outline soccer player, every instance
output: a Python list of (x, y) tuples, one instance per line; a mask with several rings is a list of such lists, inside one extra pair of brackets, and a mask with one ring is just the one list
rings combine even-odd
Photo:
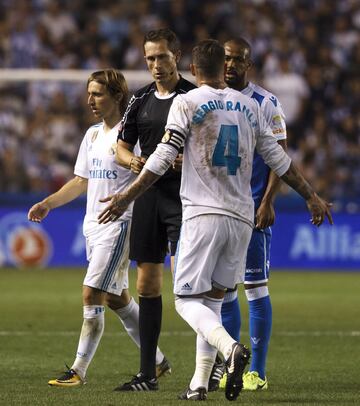
[[(71, 387), (85, 383), (87, 369), (96, 351), (104, 330), (104, 304), (108, 305), (117, 315), (128, 333), (138, 346), (140, 345), (138, 326), (138, 305), (128, 292), (129, 240), (132, 207), (130, 206), (119, 219), (106, 225), (99, 225), (96, 219), (102, 208), (99, 198), (108, 193), (114, 193), (123, 189), (135, 178), (134, 174), (118, 165), (115, 158), (117, 137), (128, 99), (128, 88), (122, 73), (114, 69), (107, 69), (92, 73), (87, 81), (88, 103), (93, 113), (102, 122), (89, 128), (84, 137), (78, 155), (74, 172), (75, 176), (58, 191), (31, 207), (28, 214), (28, 220), (40, 223), (51, 210), (72, 201), (83, 193), (87, 193), (87, 205), (83, 228), (86, 241), (86, 248), (89, 264), (83, 284), (83, 323), (75, 361), (72, 366), (60, 378), (48, 381), (50, 386)], [(164, 358), (163, 354), (158, 349), (158, 359)]]
[(325, 217), (332, 223), (330, 205), (318, 196), (292, 163), (290, 158), (277, 142), (256, 101), (233, 89), (227, 88), (224, 82), (224, 49), (216, 40), (204, 40), (193, 49), (191, 70), (199, 87), (175, 98), (169, 112), (165, 134), (154, 152), (148, 159), (138, 178), (124, 192), (102, 199), (103, 202), (110, 202), (99, 216), (99, 222), (107, 224), (111, 218), (120, 216), (128, 205), (155, 182), (175, 160), (179, 150), (184, 143), (182, 178), (180, 193), (183, 207), (183, 221), (174, 276), (175, 307), (178, 312), (197, 333), (196, 369), (189, 386), (179, 398), (190, 400), (204, 400), (207, 396), (208, 383), (217, 350), (223, 354), (226, 363), (227, 375), (225, 395), (228, 400), (235, 400), (242, 388), (242, 376), (250, 355), (249, 350), (231, 337), (222, 325), (220, 314), (225, 289), (233, 287), (244, 279), (245, 259), (254, 224), (254, 205), (250, 185), (254, 150), (261, 154), (265, 161), (286, 183), (290, 185), (305, 199), (314, 225), (321, 225)]
[[(139, 322), (141, 349), (140, 354), (140, 372), (129, 382), (121, 385), (115, 390), (124, 391), (158, 390), (155, 365), (156, 349), (161, 328), (162, 310), (161, 290), (164, 260), (169, 247), (172, 259), (175, 253), (181, 225), (181, 203), (179, 195), (181, 172), (171, 167), (163, 177), (135, 202), (130, 241), (130, 259), (137, 261), (137, 289), (139, 297)], [(139, 173), (148, 157), (153, 153), (163, 134), (169, 109), (176, 95), (185, 93), (196, 86), (181, 77), (178, 72), (177, 67), (181, 54), (179, 40), (169, 28), (147, 32), (144, 38), (144, 55), (149, 71), (155, 81), (135, 92), (129, 103), (124, 116), (124, 126), (118, 137), (118, 162), (135, 173)], [(170, 365), (165, 358), (159, 367), (164, 372), (170, 372)], [(141, 156), (136, 155), (133, 150), (138, 141), (140, 145)]]
[[(281, 180), (264, 162), (261, 156), (255, 151), (251, 184), (252, 193), (255, 205), (255, 224), (249, 246), (247, 256), (244, 286), (249, 306), (249, 323), (251, 350), (252, 354), (250, 369), (244, 376), (244, 390), (268, 389), (268, 383), (265, 373), (266, 359), (272, 324), (272, 310), (268, 287), (271, 238), (272, 234), (270, 226), (274, 224), (275, 216), (273, 202)], [(248, 81), (247, 74), (252, 65), (251, 56), (251, 48), (248, 42), (242, 38), (235, 38), (225, 42), (225, 81), (228, 86), (241, 92), (257, 101), (266, 120), (279, 144), (286, 150), (286, 128), (283, 111), (280, 103), (274, 95), (258, 85)], [(221, 314), (224, 327), (235, 340), (239, 341), (241, 320), (237, 291), (237, 286), (225, 293)], [(217, 358), (209, 384), (212, 390), (216, 390), (223, 371), (222, 361)], [(220, 386), (225, 386), (226, 373)]]

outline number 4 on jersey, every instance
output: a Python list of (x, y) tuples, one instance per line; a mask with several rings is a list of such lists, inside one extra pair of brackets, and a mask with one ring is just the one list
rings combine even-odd
[[(213, 153), (212, 160), (212, 166), (227, 166), (227, 175), (236, 175), (236, 170), (240, 167), (241, 161), (241, 157), (238, 156), (238, 126), (234, 125), (221, 125), (219, 136)], [(227, 150), (227, 155), (224, 154)]]

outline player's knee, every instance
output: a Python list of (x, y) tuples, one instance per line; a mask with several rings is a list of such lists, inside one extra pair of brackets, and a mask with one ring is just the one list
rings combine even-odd
[(112, 310), (116, 310), (120, 308), (122, 308), (128, 305), (131, 299), (131, 297), (127, 289), (124, 289), (121, 295), (121, 296), (108, 293), (106, 296), (106, 305)]
[(153, 282), (148, 284), (143, 282), (141, 283), (137, 283), (137, 291), (139, 296), (146, 297), (156, 297), (161, 295), (161, 285)]
[(149, 273), (144, 272), (138, 275), (137, 284), (137, 291), (140, 296), (147, 297), (156, 297), (161, 294), (162, 284), (162, 273), (155, 272), (153, 273), (149, 272)]
[(105, 299), (106, 293), (98, 289), (88, 286), (84, 285), (83, 288), (82, 294), (83, 300), (83, 305), (87, 306), (88, 305), (104, 305), (105, 303)]

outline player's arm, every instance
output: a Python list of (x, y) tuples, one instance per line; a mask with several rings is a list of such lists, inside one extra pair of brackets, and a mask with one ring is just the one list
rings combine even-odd
[(136, 199), (142, 194), (166, 172), (175, 160), (179, 150), (170, 145), (159, 143), (153, 154), (151, 154), (140, 174), (132, 184), (124, 191), (100, 200), (102, 202), (111, 202), (98, 217), (100, 223), (107, 223), (115, 220), (122, 215), (130, 203)]
[(141, 96), (140, 98), (137, 92), (131, 98), (124, 114), (123, 121), (123, 128), (119, 131), (117, 139), (116, 160), (117, 163), (125, 168), (129, 169), (136, 174), (140, 173), (145, 162), (145, 159), (138, 156), (134, 153), (134, 149), (139, 137), (138, 130), (138, 113), (141, 102)]
[(272, 131), (265, 121), (263, 116), (259, 113), (258, 117), (259, 121), (259, 135), (257, 139), (257, 143), (256, 148), (263, 158), (266, 164), (283, 180), (303, 197), (312, 216), (311, 220), (312, 224), (319, 226), (323, 223), (325, 217), (327, 217), (330, 224), (333, 224), (333, 222), (330, 210), (331, 205), (317, 195), (309, 183), (305, 179), (297, 168), (291, 161), (291, 159), (284, 150), (278, 143), (274, 137)]
[(189, 120), (187, 116), (187, 105), (179, 95), (174, 100), (170, 109), (168, 117), (165, 134), (155, 150), (147, 160), (142, 171), (135, 181), (124, 191), (100, 200), (102, 202), (110, 202), (106, 208), (102, 211), (98, 217), (99, 223), (105, 223), (116, 220), (123, 214), (129, 204), (143, 193), (165, 173), (174, 162), (185, 141), (186, 135), (189, 129)]
[(133, 151), (134, 147), (133, 145), (125, 142), (118, 138), (117, 144), (116, 155), (116, 160), (118, 164), (128, 169), (137, 174), (140, 173), (145, 163), (145, 158), (140, 157), (135, 155)]
[[(276, 196), (280, 188), (281, 180), (274, 171), (270, 170), (268, 182), (264, 195), (256, 213), (256, 228), (263, 229), (270, 226), (274, 224), (275, 218), (275, 212), (273, 204)], [(278, 140), (278, 142), (286, 152), (287, 148), (286, 138), (282, 140)]]
[(303, 197), (306, 202), (308, 209), (312, 215), (312, 219), (311, 220), (312, 224), (319, 226), (323, 223), (326, 216), (330, 224), (333, 224), (333, 221), (330, 209), (332, 205), (321, 198), (317, 195), (313, 189), (293, 163), (291, 163), (289, 168), (281, 177), (282, 181), (283, 180)]
[(28, 220), (35, 222), (41, 222), (48, 214), (50, 210), (63, 205), (73, 200), (82, 194), (86, 192), (87, 188), (88, 180), (85, 178), (79, 176), (75, 176), (75, 177), (66, 183), (63, 187), (53, 194), (52, 194), (39, 203), (37, 203), (31, 207), (28, 213)]
[[(281, 104), (273, 94), (270, 97), (265, 99), (263, 104), (260, 110), (263, 114), (264, 119), (271, 129), (274, 136), (285, 151), (287, 150), (286, 139), (286, 129), (285, 116)], [(274, 171), (270, 170), (268, 182), (263, 198), (256, 212), (256, 228), (262, 229), (271, 226), (275, 220), (275, 213), (273, 205), (275, 198), (280, 186), (281, 181)]]

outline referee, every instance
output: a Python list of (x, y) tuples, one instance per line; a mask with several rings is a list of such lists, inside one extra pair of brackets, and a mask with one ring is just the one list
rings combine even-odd
[[(161, 328), (162, 306), (161, 290), (165, 255), (169, 246), (171, 253), (171, 261), (172, 267), (180, 231), (182, 208), (179, 194), (181, 174), (176, 162), (181, 162), (180, 156), (171, 169), (134, 203), (130, 242), (130, 259), (137, 261), (137, 289), (139, 297), (139, 321), (141, 352), (140, 371), (132, 380), (116, 388), (119, 391), (158, 390), (157, 377), (172, 371), (166, 357), (160, 363), (156, 362), (156, 350)], [(120, 164), (136, 173), (140, 172), (147, 158), (153, 153), (163, 136), (169, 110), (175, 96), (187, 92), (196, 86), (182, 78), (177, 69), (177, 65), (181, 56), (180, 43), (175, 33), (168, 29), (161, 29), (148, 32), (144, 39), (144, 55), (149, 71), (155, 81), (135, 92), (129, 103), (123, 119), (123, 128), (118, 137), (117, 157)], [(142, 156), (134, 156), (133, 150), (138, 141), (140, 145)]]

